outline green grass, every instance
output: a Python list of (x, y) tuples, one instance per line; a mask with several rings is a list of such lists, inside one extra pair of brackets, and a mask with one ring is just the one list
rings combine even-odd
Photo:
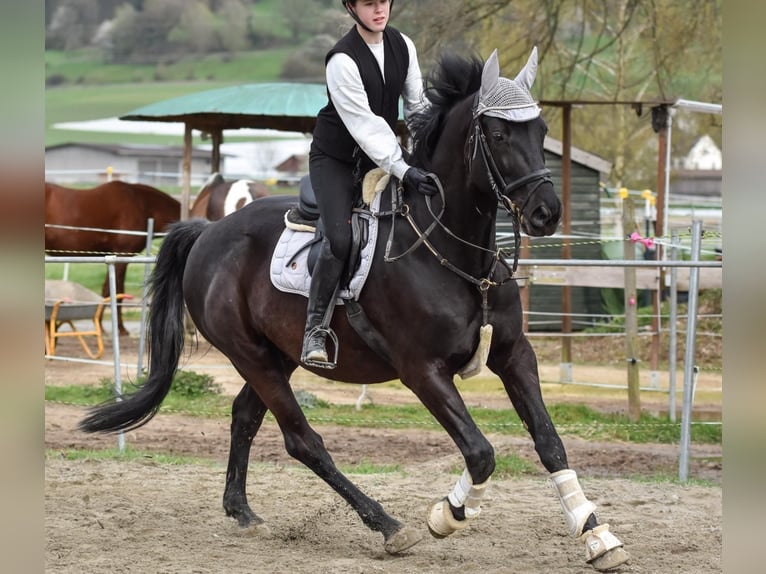
[[(230, 397), (221, 395), (221, 388), (210, 375), (181, 370), (175, 374), (171, 389), (163, 401), (162, 412), (183, 412), (199, 416), (224, 417), (229, 415), (232, 401)], [(102, 378), (99, 385), (46, 386), (44, 399), (69, 404), (88, 406), (101, 404), (115, 398), (113, 379)], [(143, 377), (136, 380), (122, 380), (122, 395), (133, 394), (143, 382)]]
[[(600, 413), (584, 405), (563, 403), (547, 407), (560, 434), (596, 440), (617, 440), (639, 443), (677, 443), (680, 439), (680, 424), (671, 422), (665, 417), (659, 417), (644, 413), (637, 423), (632, 423), (625, 415)], [(390, 406), (366, 405), (357, 411), (353, 405), (329, 405), (321, 401), (311, 408), (303, 407), (307, 418), (313, 424), (331, 424), (341, 426), (371, 428), (383, 427), (437, 429), (441, 427), (423, 405)], [(161, 412), (220, 418), (229, 417), (232, 398), (216, 395), (190, 398), (176, 396), (171, 392), (162, 405)], [(473, 418), (483, 431), (518, 436), (529, 436), (516, 413), (510, 409), (468, 408)], [(91, 388), (79, 386), (45, 387), (45, 400), (81, 405), (95, 405), (109, 397), (108, 388), (104, 395), (95, 395)], [(722, 439), (722, 426), (718, 424), (692, 424), (691, 439), (693, 443), (720, 444)], [(130, 392), (130, 383), (124, 385), (124, 392)]]
[[(541, 467), (520, 456), (515, 454), (507, 455), (502, 455), (496, 454), (495, 459), (495, 470), (492, 474), (493, 478), (516, 478), (540, 475), (541, 471)], [(450, 468), (450, 472), (454, 474), (458, 474), (462, 473), (465, 467), (462, 462)]]
[(122, 453), (118, 448), (112, 448), (97, 450), (68, 449), (59, 451), (51, 450), (46, 451), (46, 458), (59, 458), (72, 461), (93, 460), (113, 460), (117, 459), (131, 461), (150, 461), (155, 464), (177, 465), (194, 464), (209, 466), (219, 466), (209, 459), (198, 457), (171, 455), (160, 453), (149, 453), (126, 446)]
[(219, 53), (180, 57), (171, 62), (152, 64), (111, 64), (103, 62), (96, 51), (89, 48), (71, 51), (45, 51), (46, 77), (60, 83), (47, 89), (59, 89), (63, 86), (101, 86), (113, 84), (142, 84), (138, 88), (143, 89), (145, 84), (184, 82), (243, 83), (254, 83), (274, 80), (279, 77), (284, 62), (294, 50), (293, 46), (265, 50), (258, 50), (236, 53)]
[[(161, 145), (181, 145), (180, 137), (171, 135), (131, 134), (52, 129), (56, 123), (83, 121), (123, 116), (140, 107), (176, 97), (240, 84), (277, 81), (284, 61), (291, 53), (292, 48), (281, 48), (230, 55), (213, 55), (183, 59), (171, 64), (159, 66), (126, 66), (102, 64), (88, 51), (62, 52), (46, 52), (46, 72), (49, 77), (53, 74), (66, 79), (64, 84), (45, 88), (45, 145), (49, 146), (68, 142), (93, 143), (143, 143)], [(193, 145), (203, 144), (199, 132), (194, 132)], [(241, 139), (236, 136), (227, 136), (227, 141)]]
[(396, 464), (378, 464), (364, 460), (354, 465), (340, 465), (339, 467), (341, 471), (347, 474), (361, 474), (365, 475), (374, 474), (384, 474), (399, 473), (403, 472), (400, 465)]

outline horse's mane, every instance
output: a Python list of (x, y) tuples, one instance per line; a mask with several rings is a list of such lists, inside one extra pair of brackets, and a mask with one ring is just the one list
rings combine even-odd
[(411, 160), (413, 164), (428, 168), (439, 138), (443, 130), (447, 114), (456, 104), (475, 92), (480, 88), (483, 63), (481, 59), (475, 56), (466, 58), (447, 51), (441, 56), (436, 65), (425, 77), (425, 95), (430, 104), (424, 111), (414, 114), (409, 123), (409, 128), (413, 141), (413, 148)]

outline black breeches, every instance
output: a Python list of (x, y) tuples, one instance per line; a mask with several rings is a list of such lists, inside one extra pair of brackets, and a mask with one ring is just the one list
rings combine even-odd
[(360, 188), (354, 185), (352, 175), (353, 164), (342, 162), (312, 149), (309, 162), (311, 182), (324, 226), (325, 239), (329, 242), (332, 253), (338, 260), (347, 261), (351, 244), (351, 229), (350, 222), (352, 209), (361, 192)]

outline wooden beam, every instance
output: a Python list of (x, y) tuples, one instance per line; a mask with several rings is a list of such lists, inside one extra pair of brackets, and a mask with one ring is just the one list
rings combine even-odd
[[(638, 268), (632, 267), (625, 267), (623, 271), (625, 288), (624, 294), (625, 308), (625, 346), (628, 381), (628, 412), (630, 420), (636, 423), (639, 419), (641, 410), (640, 403), (640, 384), (638, 358), (638, 330), (636, 272)], [(624, 198), (623, 203), (622, 225), (624, 233), (632, 232), (636, 227), (633, 201), (629, 198)], [(623, 241), (623, 256), (625, 260), (635, 260), (635, 245), (629, 241)]]
[[(562, 232), (565, 238), (562, 247), (562, 259), (570, 259), (572, 254), (571, 247), (571, 123), (571, 106), (562, 107), (563, 122), (562, 155), (561, 177), (562, 185), (563, 220), (562, 225)], [(561, 342), (561, 364), (572, 364), (572, 344), (571, 337), (565, 336), (572, 332), (572, 310), (571, 291), (570, 287), (565, 285), (562, 289), (562, 300), (561, 304), (562, 316), (562, 330), (563, 336)]]
[(189, 217), (191, 177), (192, 151), (192, 128), (188, 123), (185, 124), (184, 139), (184, 152), (182, 166), (182, 179), (181, 202), (181, 220), (185, 222)]

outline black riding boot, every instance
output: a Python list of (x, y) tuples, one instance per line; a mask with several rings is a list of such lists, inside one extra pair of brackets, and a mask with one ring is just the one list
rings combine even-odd
[(322, 245), (312, 274), (307, 312), (307, 318), (301, 360), (305, 363), (327, 363), (327, 368), (333, 368), (333, 363), (329, 361), (326, 344), (327, 329), (322, 327), (323, 320), (329, 306), (336, 294), (336, 289), (339, 283), (345, 265), (344, 261), (337, 259), (332, 253), (329, 245), (325, 240)]

